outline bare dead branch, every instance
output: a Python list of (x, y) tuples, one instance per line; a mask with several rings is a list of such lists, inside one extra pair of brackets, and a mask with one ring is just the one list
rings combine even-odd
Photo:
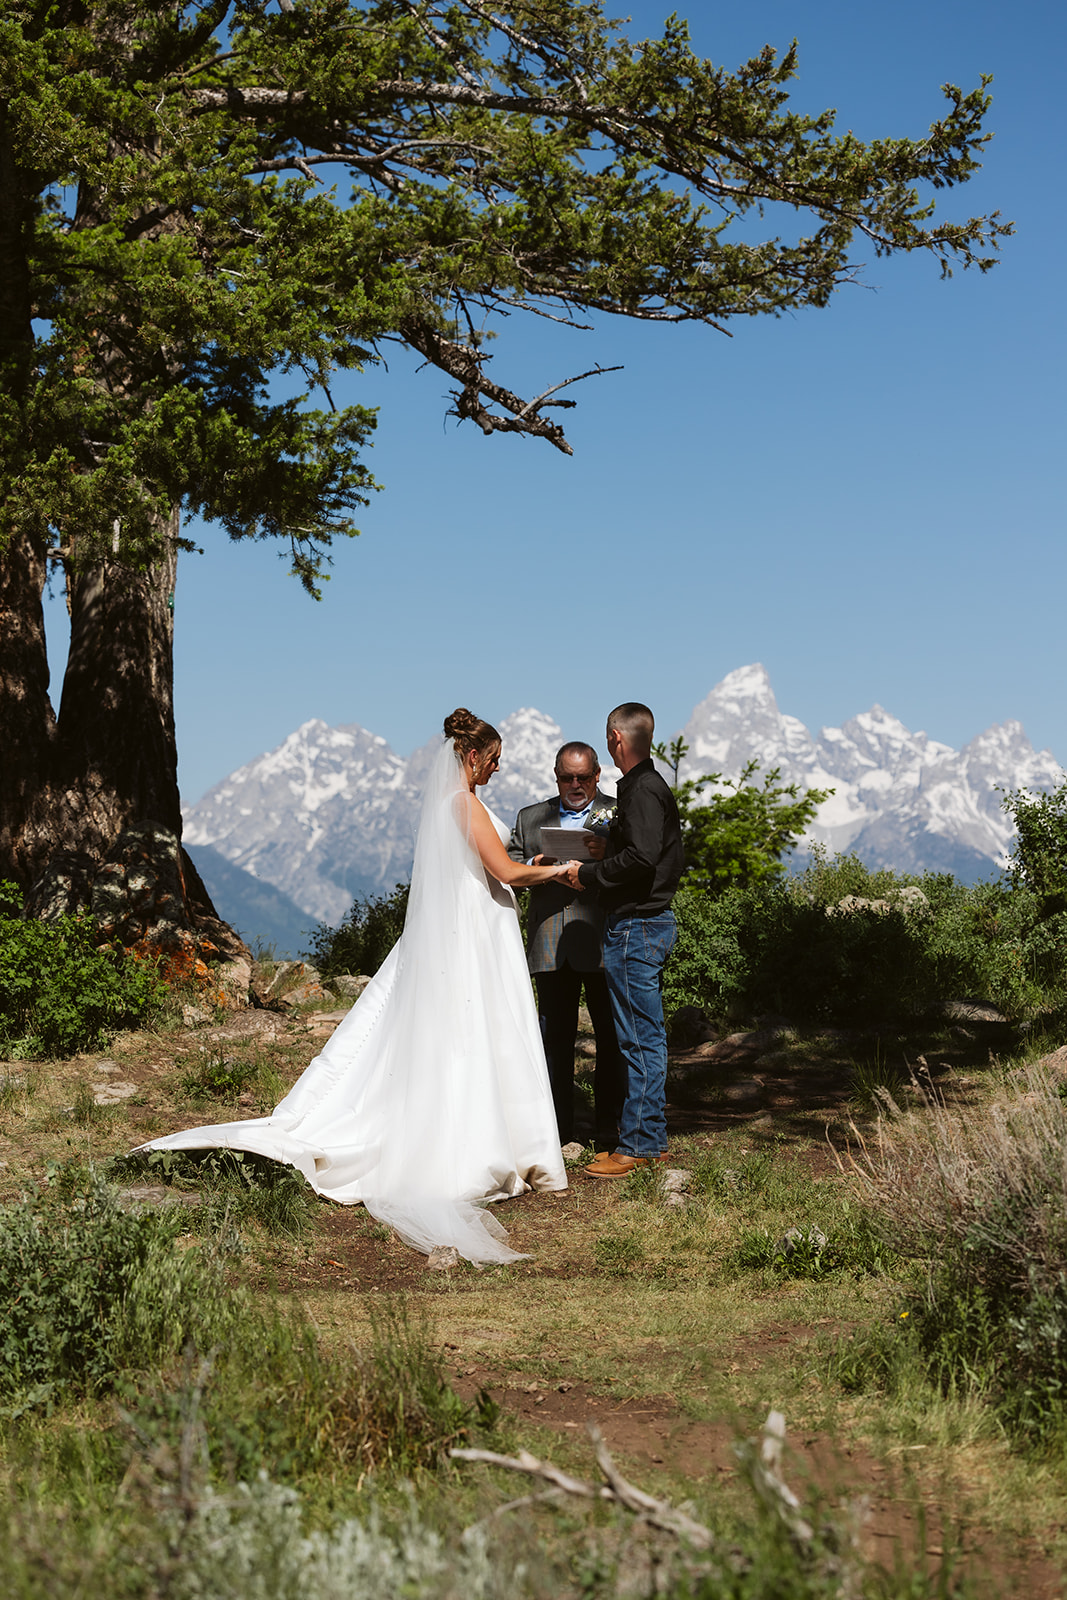
[[(551, 1496), (567, 1493), (581, 1498), (617, 1503), (653, 1526), (686, 1541), (701, 1552), (711, 1550), (716, 1542), (710, 1530), (664, 1501), (657, 1500), (628, 1482), (617, 1469), (598, 1428), (592, 1423), (588, 1430), (607, 1484), (599, 1485), (572, 1478), (549, 1462), (542, 1461), (524, 1450), (516, 1457), (507, 1457), (494, 1452), (472, 1449), (452, 1449), (451, 1459), (481, 1462), (508, 1470), (521, 1472), (551, 1484)], [(523, 1497), (502, 1510), (532, 1504), (546, 1495)]]
[(598, 365), (586, 372), (561, 381), (535, 399), (528, 402), (516, 415), (516, 422), (520, 421), (529, 414), (535, 413), (547, 400), (549, 396), (557, 392), (568, 385), (592, 376), (622, 370), (622, 366), (603, 368)]
[(735, 1445), (735, 1451), (745, 1473), (760, 1499), (782, 1522), (795, 1542), (801, 1546), (809, 1545), (813, 1537), (813, 1528), (801, 1514), (800, 1501), (781, 1476), (781, 1464), (785, 1433), (785, 1417), (781, 1412), (771, 1409), (763, 1425), (759, 1451), (752, 1440)]

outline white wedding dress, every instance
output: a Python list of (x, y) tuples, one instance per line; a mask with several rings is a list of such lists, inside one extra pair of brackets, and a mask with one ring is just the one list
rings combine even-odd
[[(296, 1167), (318, 1193), (343, 1204), (360, 1204), (421, 1252), (448, 1245), (473, 1262), (501, 1262), (519, 1258), (485, 1204), (535, 1189), (563, 1190), (567, 1186), (544, 1055), (513, 893), (486, 873), (469, 836), (470, 799), (463, 768), (446, 738), (433, 764), (425, 793), (404, 934), (324, 1048), (269, 1117), (188, 1130), (152, 1141), (143, 1150), (226, 1148), (255, 1153)], [(504, 841), (508, 831), (493, 817)]]

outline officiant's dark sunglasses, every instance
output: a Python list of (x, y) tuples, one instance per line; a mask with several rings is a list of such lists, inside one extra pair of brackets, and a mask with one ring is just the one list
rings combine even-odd
[(591, 772), (579, 774), (556, 774), (556, 779), (557, 783), (569, 783), (573, 782), (584, 783), (592, 781), (597, 774)]

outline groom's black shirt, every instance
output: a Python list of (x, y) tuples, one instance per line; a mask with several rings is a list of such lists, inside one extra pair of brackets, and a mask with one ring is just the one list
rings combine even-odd
[(685, 865), (679, 816), (674, 795), (649, 758), (635, 766), (619, 781), (617, 791), (617, 814), (607, 842), (607, 853), (603, 861), (582, 863), (578, 878), (584, 887), (598, 887), (602, 907), (610, 914), (627, 917), (654, 917), (669, 907)]

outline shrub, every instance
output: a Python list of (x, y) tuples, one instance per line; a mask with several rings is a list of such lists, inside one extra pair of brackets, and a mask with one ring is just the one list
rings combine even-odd
[(182, 1225), (176, 1209), (124, 1211), (109, 1186), (92, 1177), (66, 1194), (65, 1185), (0, 1210), (0, 1397), (19, 1406), (51, 1402), (64, 1385), (75, 1393), (96, 1393), (113, 1386), (119, 1372), (166, 1358), (191, 1340), (211, 1343), (227, 1331), (240, 1312), (238, 1300), (227, 1290), (219, 1253), (177, 1252), (173, 1242)]
[(403, 931), (410, 885), (398, 883), (390, 896), (358, 897), (338, 928), (320, 924), (312, 935), (310, 952), (315, 966), (325, 979), (346, 973), (374, 975)]
[(8, 883), (0, 887), (0, 1047), (12, 1057), (64, 1056), (105, 1046), (115, 1031), (149, 1022), (163, 1002), (165, 992), (152, 965), (127, 955), (119, 948), (100, 944), (93, 922), (85, 917), (65, 917), (49, 924), (16, 915), (17, 890)]
[(1010, 870), (1013, 881), (1025, 885), (1040, 898), (1048, 911), (1064, 911), (1067, 907), (1067, 780), (1051, 793), (1034, 796), (1021, 791), (1009, 791), (1002, 802), (1012, 818), (1016, 832), (1016, 843)]
[[(366, 1350), (324, 1348), (304, 1321), (279, 1317), (227, 1282), (229, 1261), (238, 1242), (227, 1229), (202, 1248), (182, 1249), (175, 1244), (188, 1219), (183, 1207), (124, 1211), (116, 1191), (95, 1176), (59, 1171), (48, 1192), (0, 1211), (0, 1416), (13, 1417), (71, 1396), (120, 1393), (134, 1433), (164, 1459), (178, 1454), (191, 1406), (213, 1439), (213, 1471), (224, 1478), (252, 1481), (267, 1464), (277, 1475), (385, 1471), (408, 1474), (440, 1462), (448, 1447), (489, 1417), (488, 1403), (465, 1404), (449, 1386), (427, 1320), (388, 1300), (376, 1306)], [(175, 1382), (175, 1369), (184, 1351), (185, 1377)]]
[(876, 1143), (864, 1151), (857, 1169), (876, 1210), (878, 1231), (890, 1246), (925, 1263), (926, 1285), (897, 1316), (893, 1332), (874, 1336), (861, 1360), (852, 1354), (855, 1379), (890, 1383), (905, 1364), (900, 1345), (920, 1362), (929, 1380), (945, 1391), (971, 1390), (987, 1398), (1012, 1430), (1039, 1439), (1067, 1425), (1067, 1172), (1063, 1153), (1067, 1143), (1067, 1109), (1057, 1080), (1032, 1068), (1016, 1091), (984, 1113), (960, 1113), (933, 1101), (920, 1112), (884, 1117)]
[(684, 1005), (698, 1005), (720, 1017), (782, 1012), (796, 1020), (878, 1022), (920, 1013), (938, 999), (970, 997), (989, 1001), (1013, 1019), (1061, 1008), (1067, 996), (1067, 911), (1048, 912), (1046, 902), (1030, 888), (1004, 879), (968, 887), (941, 873), (912, 877), (867, 869), (854, 857), (827, 858), (818, 852), (806, 871), (785, 883), (767, 882), (717, 897), (684, 888), (674, 901), (680, 936), (664, 976), (664, 1004), (669, 1016)]

